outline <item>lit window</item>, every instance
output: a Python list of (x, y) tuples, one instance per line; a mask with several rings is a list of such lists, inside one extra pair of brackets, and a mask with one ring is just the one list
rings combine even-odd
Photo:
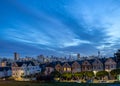
[(67, 71), (71, 71), (71, 68), (67, 68)]
[(66, 68), (64, 68), (64, 71), (66, 71)]

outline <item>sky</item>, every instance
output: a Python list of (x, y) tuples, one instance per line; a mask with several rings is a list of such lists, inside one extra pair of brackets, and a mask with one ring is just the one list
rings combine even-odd
[(113, 56), (113, 54), (116, 50), (120, 48), (120, 0), (0, 0), (0, 57), (13, 57), (13, 53), (16, 52), (20, 53), (21, 57), (28, 56), (36, 56), (41, 54), (51, 56), (49, 55), (60, 56), (58, 57), (69, 55), (75, 55), (79, 53), (83, 56), (97, 55), (97, 52), (100, 51), (102, 56)]

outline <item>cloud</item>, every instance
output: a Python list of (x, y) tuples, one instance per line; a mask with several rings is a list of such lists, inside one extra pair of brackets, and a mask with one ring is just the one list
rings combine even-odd
[(79, 46), (81, 44), (90, 44), (90, 42), (88, 41), (77, 39), (72, 39), (72, 41), (67, 42), (63, 43), (63, 46), (66, 47), (75, 46)]
[[(67, 29), (61, 30), (61, 28), (65, 28), (66, 27), (63, 25), (58, 24), (59, 28), (55, 30), (55, 26), (54, 28), (53, 25), (48, 28), (49, 27), (43, 26), (44, 27), (42, 28), (40, 30), (39, 27), (33, 27), (28, 25), (22, 24), (24, 25), (20, 24), (21, 25), (15, 25), (14, 28), (8, 28), (7, 31), (4, 31), (4, 35), (6, 35), (6, 37), (4, 38), (11, 40), (17, 41), (22, 43), (26, 43), (36, 45), (43, 45), (54, 48), (61, 48), (73, 46), (78, 46), (82, 44), (89, 44), (90, 42), (86, 40), (84, 40), (78, 39), (78, 36), (71, 31), (72, 30), (66, 28)], [(45, 31), (48, 30), (48, 32), (44, 33), (44, 32)], [(44, 28), (44, 30), (43, 32), (42, 29)]]
[[(52, 53), (58, 53), (62, 55), (62, 54), (69, 53), (74, 53), (79, 52), (83, 54), (83, 55), (87, 55), (96, 54), (97, 51), (100, 50), (107, 54), (108, 54), (113, 51), (112, 50), (114, 48), (113, 53), (115, 49), (119, 48), (120, 40), (119, 42), (120, 36), (119, 37), (120, 29), (119, 31), (120, 25), (119, 26), (120, 15), (120, 7), (118, 2), (112, 0), (108, 1), (100, 0), (96, 1), (90, 0), (82, 1), (84, 0), (71, 0), (67, 1), (61, 0), (58, 1), (54, 0), (53, 2), (48, 0), (44, 1), (44, 0), (37, 1), (39, 0), (33, 1), (22, 0), (20, 1), (12, 2), (11, 0), (10, 4), (7, 2), (2, 3), (5, 4), (0, 6), (5, 9), (5, 13), (4, 10), (1, 10), (2, 16), (0, 16), (1, 19), (4, 20), (0, 25), (1, 29), (0, 30), (1, 39), (7, 40), (9, 42), (15, 42), (25, 46), (25, 50), (22, 52), (27, 51), (29, 51), (26, 46), (32, 46), (33, 50), (35, 47), (35, 52), (41, 50), (42, 54), (43, 52)], [(108, 53), (107, 50), (111, 50), (110, 52)], [(13, 46), (12, 44), (9, 45)]]

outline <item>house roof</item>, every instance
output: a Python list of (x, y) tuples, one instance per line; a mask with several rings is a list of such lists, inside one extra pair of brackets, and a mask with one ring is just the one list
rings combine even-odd
[(53, 62), (45, 64), (46, 67), (54, 67), (58, 64), (62, 65), (61, 64), (61, 62), (59, 61), (55, 61), (57, 62)]
[[(40, 67), (45, 67), (43, 68), (48, 67), (54, 67), (58, 64), (60, 64), (62, 66), (66, 63), (68, 63), (71, 67), (73, 63), (76, 62), (78, 62), (81, 66), (84, 61), (88, 61), (92, 66), (93, 64), (93, 62), (97, 59), (93, 59), (87, 60), (88, 59), (85, 60), (79, 60), (68, 62), (70, 61), (66, 62), (62, 62), (58, 61), (49, 63), (40, 64)], [(107, 60), (109, 58), (96, 58), (101, 62), (104, 66), (104, 64)], [(115, 62), (115, 58), (111, 58), (114, 60)]]
[(109, 59), (108, 57), (105, 61), (105, 62), (109, 60), (110, 59), (111, 59), (116, 63), (117, 63), (115, 59), (116, 58), (111, 57)]
[(92, 60), (84, 60), (81, 62), (82, 66), (85, 61), (87, 61), (91, 66), (94, 61), (94, 59), (90, 59)]
[(71, 61), (73, 62), (66, 62), (71, 66), (73, 66), (71, 65), (75, 62)]
[(55, 67), (56, 64), (53, 62), (48, 64), (47, 63), (46, 67)]
[(33, 66), (35, 66), (34, 62), (30, 61), (27, 61), (23, 62), (17, 62), (15, 63), (19, 66), (17, 67), (21, 67), (23, 64), (27, 65), (27, 66), (31, 64)]

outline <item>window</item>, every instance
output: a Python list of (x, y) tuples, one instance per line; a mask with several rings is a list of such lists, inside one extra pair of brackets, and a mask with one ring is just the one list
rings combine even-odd
[(86, 68), (89, 70), (89, 67)]
[(106, 65), (106, 69), (108, 69), (108, 65)]
[(113, 64), (111, 64), (111, 68), (113, 68)]
[(67, 71), (71, 71), (71, 68), (67, 68)]
[(98, 69), (101, 69), (101, 66), (99, 66)]
[(94, 69), (96, 69), (96, 66), (94, 66)]
[(66, 68), (64, 68), (64, 71), (66, 71)]
[(116, 65), (114, 63), (114, 68), (116, 68)]

